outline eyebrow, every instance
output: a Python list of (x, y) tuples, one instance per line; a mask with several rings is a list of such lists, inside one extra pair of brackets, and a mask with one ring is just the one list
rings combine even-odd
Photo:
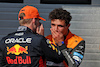
[[(65, 27), (62, 25), (58, 25), (56, 26)], [(56, 25), (52, 23), (51, 23), (51, 25)]]
[(59, 25), (57, 26), (64, 27), (63, 25)]

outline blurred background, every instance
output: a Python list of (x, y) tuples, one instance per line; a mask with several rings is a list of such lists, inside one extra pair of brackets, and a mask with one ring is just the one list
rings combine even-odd
[(39, 21), (44, 24), (45, 34), (45, 36), (49, 35), (51, 33), (50, 30), (50, 20), (48, 18), (49, 13), (54, 9), (57, 8), (62, 8), (70, 12), (72, 16), (72, 19), (70, 23), (71, 23), (70, 29), (72, 32), (73, 33), (83, 38), (86, 42), (85, 55), (83, 60), (80, 66), (81, 67), (100, 67), (100, 52), (99, 48), (100, 42), (100, 0), (0, 0), (0, 39), (5, 36), (9, 33), (10, 33), (16, 30), (19, 25), (18, 18), (18, 11), (24, 6), (28, 5), (33, 6), (37, 8), (38, 8), (39, 12), (41, 17), (45, 18), (48, 21)]

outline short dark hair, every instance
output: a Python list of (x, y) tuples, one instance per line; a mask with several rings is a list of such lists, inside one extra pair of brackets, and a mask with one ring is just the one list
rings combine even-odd
[(49, 19), (54, 20), (52, 19), (56, 19), (65, 20), (66, 25), (68, 25), (72, 18), (72, 17), (68, 11), (66, 10), (61, 9), (63, 8), (57, 8), (59, 9), (55, 9), (49, 13)]

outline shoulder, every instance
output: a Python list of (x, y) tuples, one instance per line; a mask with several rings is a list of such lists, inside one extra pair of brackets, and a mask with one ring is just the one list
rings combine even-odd
[(34, 34), (34, 36), (32, 33), (34, 39), (34, 37), (37, 38), (46, 38), (43, 36), (38, 34)]
[(32, 41), (36, 42), (40, 42), (45, 40), (47, 39), (43, 36), (38, 34), (32, 34), (27, 37), (30, 37), (32, 38)]
[(68, 41), (68, 43), (67, 47), (70, 48), (74, 48), (81, 43), (85, 43), (84, 39), (79, 36), (78, 36), (74, 34)]
[(4, 46), (5, 42), (5, 40), (9, 38), (10, 37), (14, 37), (12, 35), (15, 33), (13, 32), (14, 33), (9, 33), (9, 34), (1, 38), (0, 42), (0, 46), (4, 45), (2, 46)]
[(13, 35), (17, 32), (13, 32), (11, 33), (10, 33), (3, 37), (1, 40), (3, 40), (12, 36), (15, 36)]
[(79, 41), (85, 40), (83, 38), (74, 34), (73, 39)]
[(50, 40), (51, 42), (52, 38), (52, 35), (49, 35), (45, 37), (45, 38)]

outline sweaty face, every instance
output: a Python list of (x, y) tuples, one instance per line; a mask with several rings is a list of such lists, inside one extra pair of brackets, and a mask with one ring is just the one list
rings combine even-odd
[(51, 20), (51, 28), (57, 32), (59, 32), (64, 33), (62, 34), (66, 36), (68, 32), (68, 28), (70, 27), (66, 26), (66, 24), (64, 20), (54, 19), (55, 20)]

